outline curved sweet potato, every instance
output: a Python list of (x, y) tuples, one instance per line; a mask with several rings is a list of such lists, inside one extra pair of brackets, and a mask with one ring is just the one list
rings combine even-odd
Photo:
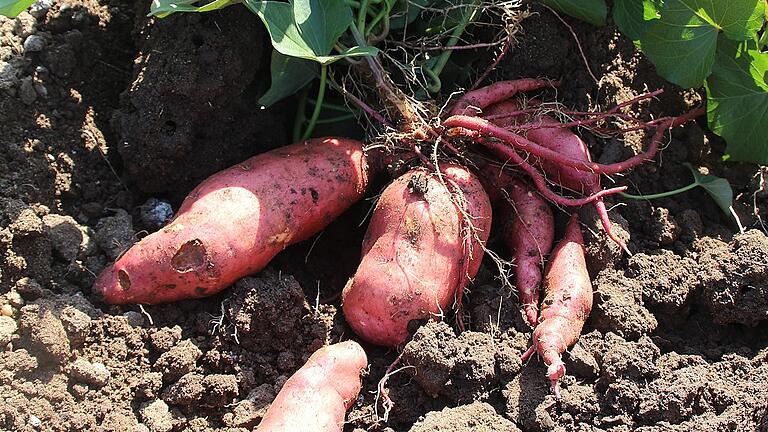
[(341, 432), (343, 428), (346, 410), (350, 408), (356, 399), (361, 388), (360, 374), (367, 366), (367, 357), (362, 347), (354, 341), (347, 341), (324, 347), (312, 354), (304, 366), (291, 376), (285, 383), (256, 430), (258, 432), (279, 432), (294, 431), (317, 432)]
[(367, 164), (361, 143), (354, 140), (322, 138), (291, 145), (258, 155), (212, 176), (195, 188), (183, 202), (174, 220), (167, 226), (141, 240), (101, 274), (93, 288), (107, 303), (159, 303), (212, 295), (244, 276), (259, 271), (278, 253), (291, 244), (307, 239), (325, 227), (362, 196), (368, 181)]
[[(363, 243), (362, 259), (355, 275), (344, 288), (342, 300), (344, 313), (347, 321), (356, 333), (369, 342), (387, 346), (398, 346), (410, 336), (408, 326), (411, 321), (440, 316), (451, 303), (459, 290), (478, 272), (483, 254), (483, 246), (489, 235), (492, 211), (488, 197), (478, 179), (465, 168), (455, 165), (442, 166), (442, 177), (451, 190), (434, 174), (422, 169), (413, 170), (393, 181), (380, 196)], [(450, 195), (457, 192), (463, 197), (465, 211), (470, 220), (465, 220)], [(475, 229), (470, 241), (464, 228), (470, 222)]]
[(565, 373), (565, 366), (561, 358), (562, 353), (579, 339), (582, 328), (591, 310), (593, 299), (592, 285), (586, 267), (583, 238), (575, 213), (570, 220), (564, 237), (552, 253), (545, 277), (544, 287), (546, 295), (541, 308), (541, 321), (533, 332), (533, 345), (523, 356), (524, 360), (535, 351), (541, 356), (548, 367), (547, 374), (556, 397), (560, 398), (558, 382)]
[[(556, 151), (560, 154), (567, 157), (591, 162), (591, 155), (585, 142), (568, 128), (558, 127), (542, 127), (526, 130), (525, 134), (528, 139), (542, 146)], [(585, 195), (596, 194), (602, 190), (599, 174), (580, 170), (572, 167), (562, 165), (550, 160), (541, 160), (530, 155), (529, 162), (541, 167), (551, 181), (563, 187)], [(497, 125), (506, 128), (513, 128), (518, 124), (525, 122), (535, 125), (555, 125), (560, 124), (557, 120), (545, 115), (533, 116), (502, 117), (491, 121)], [(607, 209), (602, 198), (597, 198), (593, 204), (597, 211), (606, 234), (618, 245), (626, 251), (626, 245), (613, 232)], [(489, 116), (519, 111), (519, 104), (513, 100), (508, 100), (491, 105), (486, 109), (484, 115)]]
[(554, 217), (551, 209), (547, 201), (525, 182), (507, 175), (497, 178), (500, 186), (506, 191), (512, 203), (502, 200), (501, 217), (509, 221), (502, 233), (504, 242), (512, 253), (515, 265), (515, 284), (517, 288), (520, 301), (529, 324), (534, 327), (538, 324), (539, 296), (542, 273), (546, 255), (551, 251), (554, 239)]

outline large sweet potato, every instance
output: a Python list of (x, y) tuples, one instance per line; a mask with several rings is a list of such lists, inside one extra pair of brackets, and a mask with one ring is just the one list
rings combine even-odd
[(278, 253), (291, 244), (307, 239), (325, 227), (352, 204), (362, 197), (368, 181), (367, 164), (360, 141), (324, 137), (281, 148), (256, 156), (212, 176), (195, 188), (183, 202), (176, 217), (169, 225), (141, 240), (102, 273), (93, 287), (109, 303), (159, 303), (212, 295), (244, 276), (259, 271)]
[[(457, 293), (478, 271), (483, 254), (483, 246), (489, 235), (491, 220), (491, 208), (489, 200), (479, 180), (465, 168), (455, 165), (442, 166), (442, 176), (420, 169), (412, 170), (391, 183), (380, 196), (363, 243), (362, 259), (355, 275), (343, 290), (343, 308), (346, 319), (355, 332), (367, 341), (386, 346), (397, 346), (409, 337), (409, 325), (412, 321), (441, 316), (454, 300)], [(473, 229), (465, 229), (471, 224)]]
[(347, 341), (325, 347), (313, 353), (304, 366), (291, 376), (285, 383), (255, 432), (282, 432), (293, 431), (316, 432), (342, 432), (346, 410), (350, 408), (355, 401), (361, 388), (360, 372), (367, 367), (367, 357), (361, 346), (354, 341)]

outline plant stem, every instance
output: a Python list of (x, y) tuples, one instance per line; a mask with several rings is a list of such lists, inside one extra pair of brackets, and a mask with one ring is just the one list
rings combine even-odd
[(321, 71), (318, 94), (316, 100), (313, 112), (306, 129), (302, 137), (302, 141), (308, 139), (312, 134), (322, 109), (324, 96), (325, 95), (327, 76), (327, 65), (323, 64), (321, 67)]
[(327, 124), (339, 122), (356, 118), (355, 114), (350, 113), (346, 114), (328, 118), (322, 119), (318, 119), (316, 123), (317, 124)]
[(368, 0), (360, 0), (360, 8), (358, 14), (357, 27), (361, 34), (365, 34), (366, 19), (368, 10)]
[(621, 192), (618, 194), (625, 198), (637, 200), (647, 200), (658, 199), (672, 196), (681, 193), (685, 192), (699, 186), (699, 182), (695, 182), (680, 188), (670, 191), (647, 195), (634, 195)]
[(441, 54), (434, 62), (427, 73), (434, 82), (429, 91), (434, 93), (440, 91), (440, 85), (439, 76), (446, 65), (453, 51), (452, 47), (456, 45), (469, 24), (471, 23), (475, 16), (477, 11), (476, 2), (466, 6), (467, 10), (463, 13), (460, 21), (453, 30), (444, 50)]

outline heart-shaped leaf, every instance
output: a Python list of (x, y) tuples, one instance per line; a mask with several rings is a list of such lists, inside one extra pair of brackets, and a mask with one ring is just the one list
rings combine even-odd
[(259, 99), (258, 103), (265, 108), (295, 93), (306, 85), (316, 77), (318, 68), (316, 62), (299, 58), (286, 56), (273, 49), (271, 60), (271, 85), (268, 91)]
[(733, 203), (733, 192), (731, 187), (727, 180), (713, 175), (706, 175), (702, 174), (690, 164), (684, 164), (689, 168), (694, 178), (694, 183), (704, 189), (712, 198), (725, 214), (730, 216)]
[(721, 33), (727, 38), (735, 40), (744, 40), (754, 38), (762, 25), (765, 8), (764, 0), (734, 0), (722, 1), (700, 0), (665, 0), (658, 19), (651, 23), (640, 40), (643, 51), (655, 65), (658, 73), (671, 82), (687, 88), (700, 86), (711, 72), (714, 63), (718, 37)]
[(711, 130), (725, 139), (727, 143), (726, 153), (729, 160), (754, 162), (761, 164), (768, 164), (768, 96), (768, 54), (759, 51), (755, 42), (751, 40), (738, 43), (723, 38), (718, 46), (717, 57), (712, 74), (706, 81), (707, 97), (708, 123)]
[(2, 15), (10, 18), (14, 18), (23, 11), (25, 10), (35, 2), (35, 0), (0, 0), (0, 15)]
[(379, 51), (373, 47), (354, 47), (336, 55), (330, 54), (340, 36), (353, 21), (351, 7), (343, 0), (293, 0), (289, 3), (269, 1), (244, 0), (247, 7), (260, 17), (269, 32), (273, 47), (283, 55), (311, 60), (324, 64), (329, 64), (345, 57), (376, 55)]

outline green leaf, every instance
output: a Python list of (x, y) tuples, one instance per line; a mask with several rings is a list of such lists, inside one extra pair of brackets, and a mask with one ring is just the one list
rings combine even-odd
[(698, 87), (711, 72), (718, 40), (718, 35), (722, 33), (729, 38), (739, 40), (754, 38), (762, 22), (762, 16), (765, 10), (764, 0), (733, 0), (723, 1), (701, 0), (666, 0), (660, 11), (660, 18), (651, 24), (640, 38), (642, 49), (656, 67), (658, 73), (668, 80), (683, 87)]
[(317, 63), (307, 60), (286, 56), (273, 49), (271, 60), (271, 85), (269, 89), (257, 102), (265, 108), (295, 93), (314, 79), (317, 73)]
[(707, 96), (708, 122), (711, 130), (725, 139), (727, 143), (726, 153), (729, 160), (753, 162), (764, 165), (768, 164), (768, 82), (768, 54), (759, 52), (755, 41), (750, 40), (739, 43), (722, 38), (719, 45), (713, 71), (706, 84)]
[(597, 26), (602, 26), (606, 24), (607, 8), (604, 0), (539, 0), (539, 2), (559, 11), (581, 20)]
[(704, 189), (713, 199), (726, 215), (730, 216), (732, 214), (733, 196), (733, 192), (731, 187), (727, 180), (713, 175), (703, 175), (689, 163), (684, 164), (690, 169), (692, 174), (694, 177), (694, 183)]
[(202, 2), (203, 4), (199, 6), (194, 5), (201, 3), (200, 0), (153, 0), (151, 4), (149, 16), (156, 16), (160, 18), (164, 18), (174, 13), (181, 12), (207, 12), (223, 8), (232, 4), (240, 3), (240, 0), (215, 0), (208, 2)]
[(14, 18), (23, 11), (25, 10), (35, 2), (35, 0), (0, 0), (0, 15), (2, 15), (10, 18)]
[(284, 55), (311, 60), (324, 64), (328, 64), (345, 57), (374, 55), (379, 52), (375, 47), (354, 47), (336, 55), (329, 55), (341, 34), (352, 24), (352, 11), (344, 0), (294, 0), (289, 3), (270, 1), (245, 0), (247, 7), (261, 18), (269, 32), (274, 48)]
[(633, 40), (638, 40), (642, 37), (652, 21), (659, 18), (659, 14), (658, 10), (661, 5), (659, 0), (615, 0), (612, 10), (612, 14), (614, 22), (622, 33)]

